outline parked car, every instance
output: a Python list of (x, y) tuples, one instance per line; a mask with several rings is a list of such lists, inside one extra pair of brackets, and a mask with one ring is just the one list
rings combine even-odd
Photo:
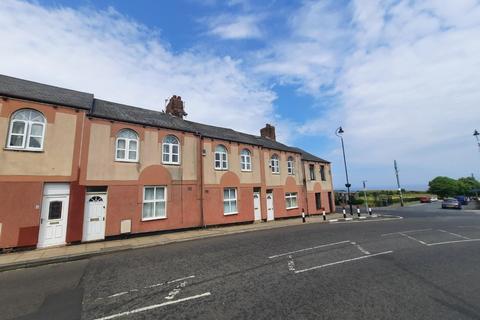
[(438, 201), (438, 197), (436, 196), (424, 196), (420, 197), (420, 202), (423, 203), (430, 203)]
[(443, 200), (442, 205), (442, 209), (460, 209), (462, 208), (461, 204), (457, 199), (453, 198), (447, 198)]
[(423, 203), (430, 203), (432, 202), (431, 197), (427, 196), (422, 196), (424, 197), (420, 197), (420, 202)]
[(468, 205), (469, 201), (469, 198), (465, 196), (456, 196), (455, 199), (457, 199), (460, 203), (462, 205)]

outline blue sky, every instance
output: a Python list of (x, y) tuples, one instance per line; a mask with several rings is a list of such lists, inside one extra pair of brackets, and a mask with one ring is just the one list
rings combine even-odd
[(480, 2), (475, 0), (437, 1), (389, 0), (313, 1), (185, 0), (181, 1), (127, 0), (39, 0), (35, 1), (1, 0), (0, 5), (0, 73), (94, 93), (99, 98), (160, 110), (165, 99), (174, 94), (183, 95), (190, 119), (256, 134), (267, 121), (276, 125), (279, 141), (299, 146), (332, 162), (336, 188), (345, 184), (339, 139), (333, 133), (340, 124), (344, 127), (351, 181), (356, 188), (366, 179), (371, 188), (394, 188), (393, 159), (399, 161), (402, 184), (408, 188), (424, 189), (429, 180), (438, 175), (457, 177), (480, 173), (480, 158), (472, 136), (473, 129), (480, 128), (480, 42)]

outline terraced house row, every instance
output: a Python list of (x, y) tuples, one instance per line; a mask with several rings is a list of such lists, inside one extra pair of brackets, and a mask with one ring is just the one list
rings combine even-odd
[(19, 247), (46, 247), (78, 242), (100, 240), (114, 236), (235, 223), (273, 220), (301, 215), (302, 210), (311, 214), (334, 211), (334, 204), (330, 163), (298, 148), (288, 146), (276, 141), (274, 126), (266, 125), (259, 136), (242, 133), (229, 129), (187, 121), (183, 101), (177, 95), (171, 98), (163, 113), (96, 99), (94, 95), (0, 75), (0, 141), (4, 144), (0, 150), (0, 249)]

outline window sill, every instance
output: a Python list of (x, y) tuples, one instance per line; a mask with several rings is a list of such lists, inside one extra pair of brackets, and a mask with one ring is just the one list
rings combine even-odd
[(139, 163), (139, 161), (137, 160), (133, 161), (132, 159), (132, 161), (128, 160), (117, 160), (116, 158), (115, 162), (126, 163)]
[(182, 164), (179, 163), (175, 163), (171, 162), (173, 163), (167, 162), (162, 162), (163, 165), (179, 166)]
[(239, 213), (237, 212), (234, 212), (230, 213), (224, 213), (224, 216), (236, 215)]
[(216, 171), (228, 171), (228, 168), (224, 169), (216, 168), (213, 169)]
[(286, 210), (292, 210), (300, 208), (297, 206), (295, 207), (287, 207)]
[(168, 218), (166, 217), (155, 217), (151, 218), (142, 218), (141, 221), (144, 222), (159, 220), (164, 220)]
[(241, 170), (241, 172), (254, 172), (251, 170)]
[(3, 150), (6, 151), (23, 152), (41, 153), (42, 153), (46, 152), (42, 149), (32, 149), (16, 148), (12, 148), (4, 147)]
[(279, 171), (278, 173), (276, 172), (275, 172), (272, 172), (273, 175), (280, 175)]

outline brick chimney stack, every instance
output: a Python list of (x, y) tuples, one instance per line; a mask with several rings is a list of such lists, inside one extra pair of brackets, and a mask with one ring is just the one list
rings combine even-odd
[(184, 103), (182, 100), (180, 96), (173, 95), (170, 99), (166, 107), (166, 108), (165, 112), (172, 115), (176, 117), (182, 118), (188, 114), (184, 111)]
[(261, 137), (267, 138), (272, 140), (276, 142), (275, 127), (269, 124), (266, 124), (266, 126), (260, 130), (260, 133)]

